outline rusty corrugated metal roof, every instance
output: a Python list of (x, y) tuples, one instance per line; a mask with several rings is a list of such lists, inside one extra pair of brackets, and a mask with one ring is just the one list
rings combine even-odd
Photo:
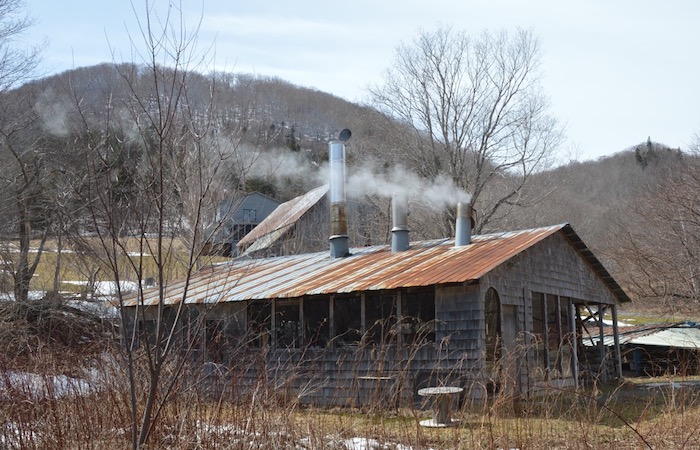
[[(696, 324), (691, 322), (682, 322), (678, 323), (671, 323), (649, 324), (636, 326), (620, 327), (618, 332), (620, 344), (641, 345), (679, 348), (694, 349), (700, 349), (700, 330)], [(597, 329), (593, 330), (584, 329), (585, 334), (584, 345), (591, 347), (596, 346), (600, 340), (600, 336)], [(614, 332), (613, 327), (608, 326), (603, 329), (603, 342), (604, 346), (610, 346), (614, 345)]]
[(326, 194), (329, 188), (328, 184), (325, 184), (291, 200), (281, 204), (259, 224), (238, 242), (237, 247), (241, 250), (245, 249), (256, 241), (266, 236), (267, 247), (260, 248), (258, 245), (257, 250), (269, 247), (274, 241), (270, 242), (269, 236), (275, 236), (275, 240), (282, 234), (277, 231), (284, 229), (287, 230), (295, 223), (310, 209), (320, 201)]
[[(184, 298), (187, 303), (212, 303), (256, 299), (293, 298), (310, 295), (371, 291), (467, 282), (477, 280), (499, 265), (552, 234), (562, 231), (620, 300), (630, 300), (591, 253), (583, 253), (576, 243), (582, 244), (568, 224), (518, 231), (474, 236), (470, 245), (455, 248), (453, 238), (412, 243), (409, 250), (392, 253), (389, 245), (353, 248), (349, 257), (331, 259), (327, 252), (259, 259), (241, 259), (209, 267), (193, 275), (187, 286), (183, 280), (166, 286), (166, 303), (177, 304)], [(144, 292), (144, 305), (157, 304), (158, 290)], [(126, 305), (134, 306), (137, 298), (131, 298)]]
[(245, 250), (240, 256), (248, 256), (262, 250), (266, 250), (273, 246), (275, 243), (293, 228), (294, 224), (289, 224), (263, 235), (252, 242)]

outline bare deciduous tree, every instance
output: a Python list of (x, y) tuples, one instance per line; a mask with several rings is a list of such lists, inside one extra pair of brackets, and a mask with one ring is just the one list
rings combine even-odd
[[(539, 66), (541, 56), (538, 41), (530, 31), (519, 31), (512, 35), (505, 32), (494, 34), (484, 32), (475, 38), (449, 27), (441, 27), (433, 31), (422, 31), (411, 44), (398, 46), (393, 63), (385, 73), (383, 84), (370, 89), (371, 98), (381, 110), (397, 119), (399, 124), (410, 131), (398, 134), (399, 146), (397, 158), (428, 179), (446, 175), (461, 189), (469, 193), (479, 212), (479, 230), (509, 211), (508, 207), (522, 204), (521, 191), (530, 175), (547, 167), (561, 140), (561, 128), (548, 112), (548, 101), (541, 91)], [(452, 214), (446, 214), (443, 232), (452, 232)]]
[(0, 254), (0, 261), (4, 270), (12, 275), (15, 300), (26, 301), (29, 291), (29, 284), (38, 265), (47, 236), (44, 231), (38, 250), (34, 255), (30, 255), (30, 244), (36, 219), (35, 211), (42, 195), (42, 183), (45, 178), (46, 159), (42, 149), (37, 146), (36, 137), (30, 129), (38, 119), (33, 110), (33, 91), (30, 86), (22, 93), (8, 91), (32, 76), (40, 57), (40, 47), (23, 48), (17, 41), (32, 23), (31, 19), (23, 13), (25, 3), (21, 0), (0, 0), (0, 105), (0, 159), (3, 169), (0, 179), (0, 208), (5, 218), (5, 225), (11, 228), (5, 231), (6, 238), (3, 242)]
[[(194, 347), (200, 344), (201, 321), (191, 324), (190, 332), (183, 334), (181, 328), (188, 315), (185, 311), (186, 287), (178, 304), (171, 307), (165, 304), (166, 286), (176, 279), (188, 286), (191, 275), (196, 271), (208, 236), (216, 232), (217, 224), (210, 223), (222, 190), (221, 185), (229, 175), (225, 171), (238, 148), (239, 137), (217, 127), (216, 78), (202, 77), (210, 65), (208, 52), (197, 44), (197, 27), (187, 28), (180, 8), (172, 2), (160, 15), (152, 3), (146, 1), (146, 13), (140, 17), (139, 42), (133, 41), (134, 52), (140, 59), (137, 64), (120, 64), (117, 69), (127, 94), (116, 97), (107, 94), (103, 111), (84, 111), (80, 92), (73, 91), (73, 102), (82, 123), (76, 142), (82, 150), (84, 181), (75, 187), (85, 202), (84, 214), (89, 218), (93, 235), (73, 235), (80, 248), (89, 248), (114, 282), (122, 316), (125, 365), (129, 380), (133, 449), (143, 448), (149, 440), (156, 420), (182, 376)], [(144, 305), (141, 301), (147, 278), (154, 278), (159, 299), (154, 305)], [(136, 294), (124, 290), (123, 281), (137, 282)], [(136, 301), (136, 307), (124, 308), (127, 298)], [(138, 375), (142, 364), (145, 368), (145, 377)]]
[(23, 48), (18, 44), (17, 40), (27, 29), (33, 25), (33, 20), (24, 13), (25, 4), (23, 0), (0, 0), (0, 92), (4, 92), (9, 89), (28, 79), (33, 75), (41, 55), (41, 46)]

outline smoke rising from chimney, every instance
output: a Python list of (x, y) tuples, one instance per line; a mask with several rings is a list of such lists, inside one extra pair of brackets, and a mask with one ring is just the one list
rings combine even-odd
[(366, 164), (358, 168), (349, 167), (347, 192), (349, 196), (356, 197), (364, 195), (375, 195), (389, 198), (394, 193), (404, 196), (414, 202), (418, 202), (437, 210), (441, 210), (448, 206), (453, 206), (460, 202), (469, 202), (471, 198), (470, 194), (458, 188), (452, 180), (445, 176), (440, 176), (432, 180), (426, 180), (402, 166), (398, 165), (391, 168), (385, 173), (377, 173), (376, 165)]
[[(347, 174), (346, 195), (350, 198), (360, 198), (365, 195), (389, 198), (395, 193), (405, 196), (410, 202), (423, 204), (436, 210), (441, 210), (449, 206), (453, 207), (459, 202), (468, 202), (472, 199), (470, 194), (458, 188), (452, 180), (444, 175), (433, 180), (426, 180), (399, 164), (383, 172), (378, 170), (382, 165), (373, 161), (368, 161), (359, 166), (349, 161), (347, 165)], [(313, 163), (302, 153), (294, 153), (282, 148), (267, 152), (255, 151), (249, 148), (243, 158), (251, 168), (247, 175), (280, 180), (289, 177), (308, 182), (308, 190), (328, 182), (329, 167), (327, 163), (319, 164)], [(348, 152), (353, 151), (349, 147)]]

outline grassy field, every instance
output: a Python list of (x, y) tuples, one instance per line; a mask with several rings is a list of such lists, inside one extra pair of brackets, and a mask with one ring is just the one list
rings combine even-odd
[[(89, 257), (68, 249), (61, 252), (59, 278), (61, 283), (60, 291), (79, 293), (81, 289), (79, 282), (84, 282), (94, 277), (96, 281), (112, 281), (114, 277), (114, 272), (107, 258), (99, 258), (93, 255)], [(117, 260), (120, 270), (120, 276), (123, 280), (138, 281), (137, 273), (131, 269), (132, 265), (140, 265), (143, 269), (142, 279), (152, 277), (157, 279), (159, 271), (155, 256), (148, 251), (148, 243), (144, 241), (144, 251), (142, 251), (140, 238), (129, 238), (124, 241), (129, 254), (121, 257)], [(59, 256), (56, 250), (56, 245), (55, 241), (48, 241), (31, 282), (30, 289), (38, 291), (52, 291)], [(169, 251), (166, 256), (163, 271), (167, 280), (173, 280), (185, 276), (188, 266), (188, 253), (185, 245), (176, 240), (168, 243)], [(227, 258), (212, 256), (202, 256), (199, 261), (199, 267), (227, 260)], [(17, 253), (9, 252), (2, 257), (16, 260)], [(2, 282), (9, 288), (9, 276)], [(40, 243), (36, 241), (31, 243), (35, 249)], [(30, 259), (36, 257), (36, 252), (31, 252)], [(92, 245), (97, 248), (97, 241)]]
[[(418, 422), (431, 417), (429, 404), (402, 405), (398, 408), (384, 409), (371, 402), (360, 408), (313, 408), (305, 406), (298, 398), (280, 395), (273, 383), (260, 379), (252, 385), (241, 386), (228, 379), (222, 392), (215, 395), (202, 382), (202, 372), (185, 372), (155, 426), (148, 448), (185, 449), (344, 449), (372, 448), (399, 449), (644, 449), (700, 449), (700, 390), (697, 386), (675, 387), (671, 382), (694, 380), (669, 378), (630, 380), (606, 387), (591, 386), (578, 390), (547, 389), (540, 396), (523, 399), (515, 405), (511, 398), (497, 397), (484, 401), (469, 401), (453, 406), (452, 417), (457, 421), (454, 427), (441, 429), (423, 428)], [(67, 374), (65, 361), (49, 354), (31, 359), (35, 365), (24, 371), (0, 367), (0, 448), (15, 449), (109, 449), (130, 447), (129, 389), (122, 357), (116, 351), (97, 354), (91, 358), (75, 357)], [(147, 380), (137, 365), (137, 380)], [(375, 446), (360, 446), (362, 442)]]

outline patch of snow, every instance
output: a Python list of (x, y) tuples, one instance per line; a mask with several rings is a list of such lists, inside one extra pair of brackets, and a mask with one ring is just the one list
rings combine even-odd
[(343, 443), (347, 450), (368, 450), (381, 449), (381, 445), (377, 440), (365, 438), (355, 437), (356, 438), (346, 439)]
[[(613, 321), (611, 320), (603, 319), (603, 324), (606, 326), (613, 326)], [(618, 327), (626, 327), (631, 326), (631, 325), (618, 320)]]
[(73, 300), (66, 300), (66, 305), (92, 314), (100, 318), (115, 318), (119, 317), (119, 311), (117, 307), (106, 301)]
[[(40, 300), (45, 296), (46, 292), (44, 291), (28, 291), (28, 300)], [(10, 292), (2, 292), (0, 295), (0, 301), (14, 301), (15, 299), (14, 293)]]
[(7, 400), (13, 398), (17, 395), (22, 395), (32, 399), (55, 398), (64, 397), (70, 395), (85, 395), (91, 392), (94, 392), (95, 388), (92, 384), (85, 380), (69, 377), (65, 375), (44, 376), (33, 373), (8, 371), (0, 380), (0, 398)]
[(412, 450), (412, 447), (393, 443), (381, 443), (375, 439), (360, 437), (354, 437), (343, 441), (343, 444), (347, 450)]
[[(97, 296), (115, 296), (117, 293), (117, 283), (113, 281), (98, 281), (94, 283), (94, 294)], [(135, 292), (138, 288), (138, 283), (136, 282), (123, 280), (118, 284), (122, 293), (126, 293)], [(83, 280), (75, 280), (71, 281), (64, 281), (64, 283), (80, 286), (84, 286), (88, 284), (88, 282)]]

